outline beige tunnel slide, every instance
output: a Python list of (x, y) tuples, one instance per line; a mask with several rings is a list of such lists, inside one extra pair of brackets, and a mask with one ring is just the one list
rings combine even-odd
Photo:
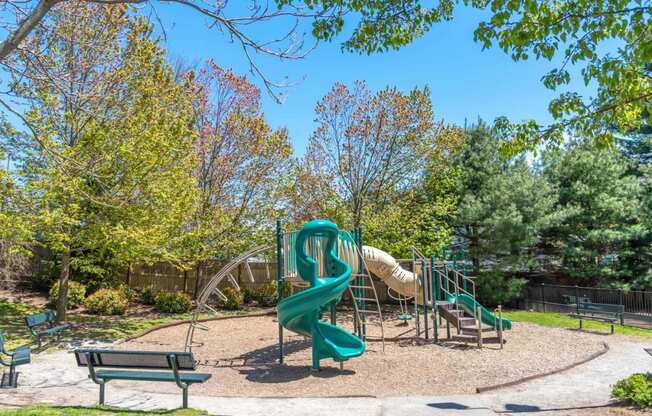
[[(386, 252), (371, 246), (362, 246), (362, 254), (367, 270), (380, 279), (393, 291), (403, 296), (410, 298), (414, 298), (416, 293), (416, 299), (419, 304), (423, 304), (423, 294), (421, 282), (416, 274), (401, 267), (395, 258)], [(351, 237), (346, 239), (340, 239), (340, 243), (338, 246), (338, 256), (350, 265), (353, 271), (358, 270), (359, 262), (358, 250)], [(355, 273), (352, 273), (351, 278), (355, 278)]]

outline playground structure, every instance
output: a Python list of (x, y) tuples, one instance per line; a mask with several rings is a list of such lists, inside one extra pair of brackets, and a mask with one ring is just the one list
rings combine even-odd
[[(312, 370), (319, 370), (319, 361), (324, 358), (331, 358), (340, 363), (363, 354), (365, 350), (364, 337), (359, 337), (337, 326), (334, 318), (330, 324), (321, 320), (322, 310), (329, 308), (333, 319), (336, 305), (342, 294), (348, 288), (352, 272), (351, 265), (339, 257), (340, 250), (336, 246), (343, 247), (345, 251), (348, 247), (347, 240), (340, 241), (339, 230), (335, 224), (326, 220), (313, 220), (305, 225), (296, 237), (295, 248), (297, 272), (302, 279), (309, 283), (309, 287), (283, 299), (278, 303), (277, 310), (280, 327), (311, 338), (312, 342)], [(307, 248), (315, 254), (315, 250), (321, 254), (319, 263), (314, 256), (306, 254)]]
[[(345, 231), (337, 229), (335, 238), (333, 232), (321, 230), (300, 238), (302, 230), (284, 231), (281, 222), (276, 223), (276, 247), (259, 246), (232, 260), (210, 279), (197, 298), (197, 305), (186, 336), (185, 345), (186, 352), (198, 345), (194, 340), (195, 329), (208, 330), (199, 317), (205, 313), (217, 313), (209, 304), (212, 296), (225, 299), (218, 286), (225, 281), (240, 289), (232, 271), (243, 264), (253, 282), (249, 259), (271, 251), (276, 257), (276, 274), (279, 317), (278, 329), (279, 363), (284, 361), (284, 328), (310, 337), (317, 326), (332, 335), (337, 331), (319, 323), (296, 318), (308, 314), (308, 309), (313, 316), (328, 312), (331, 326), (337, 327), (336, 306), (345, 290), (351, 299), (354, 311), (354, 334), (360, 341), (377, 340), (385, 344), (383, 316), (373, 275), (387, 284), (389, 296), (399, 301), (402, 310), (398, 320), (405, 322), (414, 321), (414, 337), (440, 342), (439, 328), (446, 325), (446, 340), (476, 344), (481, 348), (483, 343), (494, 342), (503, 345), (503, 330), (511, 329), (511, 321), (502, 318), (500, 309), (493, 311), (489, 310), (476, 301), (474, 280), (467, 273), (463, 253), (444, 252), (427, 257), (412, 247), (412, 271), (404, 269), (394, 257), (377, 248), (362, 245), (362, 230)], [(340, 355), (331, 348), (317, 345), (312, 368), (318, 368), (320, 357), (331, 357), (342, 363), (352, 351)], [(287, 298), (302, 299), (302, 302), (285, 300), (283, 290), (287, 283), (291, 283), (294, 293)], [(338, 282), (332, 286), (323, 284), (327, 277)], [(308, 300), (320, 306), (301, 307)], [(343, 264), (348, 266), (348, 278), (344, 278)], [(319, 297), (316, 285), (322, 288)], [(317, 336), (325, 340), (321, 331)], [(297, 296), (302, 292), (314, 293)], [(489, 332), (497, 333), (488, 337)]]

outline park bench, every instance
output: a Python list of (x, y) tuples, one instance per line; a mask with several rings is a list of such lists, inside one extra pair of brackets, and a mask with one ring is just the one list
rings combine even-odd
[(61, 324), (57, 325), (55, 311), (48, 310), (43, 312), (31, 315), (25, 317), (25, 322), (31, 333), (37, 339), (39, 350), (42, 345), (42, 338), (49, 336), (59, 336), (64, 330), (69, 328), (70, 324)]
[(3, 370), (2, 378), (0, 381), (0, 387), (7, 388), (13, 388), (17, 387), (17, 383), (18, 373), (15, 371), (17, 366), (30, 363), (31, 359), (31, 348), (28, 346), (19, 347), (12, 351), (9, 351), (5, 346), (6, 340), (3, 332), (0, 328), (0, 363), (5, 367), (9, 367), (9, 372), (7, 375)]
[(624, 306), (615, 304), (604, 304), (589, 302), (581, 302), (576, 305), (576, 311), (569, 314), (570, 317), (579, 319), (579, 328), (583, 329), (582, 320), (590, 320), (610, 323), (611, 327), (610, 333), (614, 334), (614, 324), (617, 323), (623, 324), (624, 314)]
[[(182, 389), (183, 401), (183, 408), (188, 408), (188, 389), (190, 385), (207, 381), (211, 376), (211, 374), (182, 372), (196, 370), (196, 363), (191, 352), (161, 352), (139, 351), (77, 349), (75, 353), (78, 366), (88, 367), (89, 373), (89, 378), (100, 386), (99, 404), (103, 406), (105, 399), (105, 385), (112, 380), (144, 381), (157, 382), (174, 382)], [(168, 370), (166, 371), (151, 371), (153, 370)]]

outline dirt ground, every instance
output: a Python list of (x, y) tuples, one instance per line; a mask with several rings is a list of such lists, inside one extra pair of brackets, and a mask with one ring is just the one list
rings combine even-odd
[[(581, 360), (603, 349), (604, 335), (515, 323), (512, 330), (504, 332), (507, 342), (502, 350), (495, 344), (488, 344), (483, 349), (451, 343), (435, 345), (431, 342), (413, 339), (414, 330), (386, 316), (384, 328), (386, 339), (408, 332), (395, 340), (385, 342), (385, 349), (380, 341), (367, 341), (367, 350), (361, 357), (345, 362), (343, 371), (333, 360), (322, 360), (322, 371), (315, 373), (310, 372), (310, 342), (302, 337), (285, 331), (285, 366), (278, 365), (278, 324), (274, 316), (225, 319), (206, 323), (209, 331), (197, 331), (195, 339), (204, 345), (192, 349), (200, 364), (198, 371), (212, 373), (212, 380), (202, 385), (193, 386), (194, 394), (229, 396), (289, 397), (358, 396), (438, 395), (474, 393), (476, 388), (515, 380), (528, 376), (561, 368)], [(182, 350), (188, 325), (161, 329), (121, 345), (125, 349), (154, 350)], [(351, 316), (338, 312), (338, 325), (351, 329)], [(367, 334), (374, 336), (380, 334), (379, 327), (370, 326)], [(612, 336), (607, 338), (611, 344), (625, 337)], [(441, 327), (439, 336), (446, 337), (446, 331)], [(156, 384), (155, 389), (167, 388)]]

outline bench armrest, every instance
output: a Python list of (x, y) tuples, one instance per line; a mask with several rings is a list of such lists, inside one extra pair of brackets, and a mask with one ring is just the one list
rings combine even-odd
[(98, 378), (95, 371), (92, 360), (92, 353), (88, 352), (84, 353), (86, 359), (87, 367), (89, 371), (89, 378), (94, 382), (97, 384), (102, 385), (106, 382), (103, 380), (98, 379)]
[(181, 381), (179, 373), (177, 358), (176, 354), (171, 354), (167, 356), (167, 359), (171, 369), (173, 370), (174, 378), (175, 376), (175, 381), (178, 387), (184, 390), (188, 388), (188, 384)]

